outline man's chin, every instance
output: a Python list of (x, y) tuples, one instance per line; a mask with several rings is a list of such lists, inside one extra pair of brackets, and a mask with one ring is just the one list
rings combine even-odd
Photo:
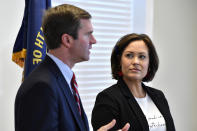
[(85, 61), (89, 61), (89, 57), (85, 59), (83, 60)]
[(78, 63), (88, 61), (89, 61), (89, 57), (81, 59), (76, 63)]
[(90, 58), (89, 55), (83, 59), (85, 60), (83, 61), (89, 61)]

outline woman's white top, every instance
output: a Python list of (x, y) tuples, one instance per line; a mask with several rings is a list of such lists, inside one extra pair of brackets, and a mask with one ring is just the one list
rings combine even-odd
[(135, 98), (142, 110), (144, 114), (145, 115), (148, 122), (149, 128), (150, 131), (166, 131), (166, 126), (164, 118), (152, 100), (146, 92), (146, 96), (143, 98), (136, 98), (135, 96)]

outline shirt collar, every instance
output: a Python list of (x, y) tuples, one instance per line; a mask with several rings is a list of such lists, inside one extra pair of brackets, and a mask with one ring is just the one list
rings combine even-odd
[(72, 92), (71, 85), (71, 81), (73, 74), (73, 72), (68, 65), (61, 61), (60, 59), (49, 53), (46, 54), (57, 64), (57, 65), (63, 75), (69, 86)]

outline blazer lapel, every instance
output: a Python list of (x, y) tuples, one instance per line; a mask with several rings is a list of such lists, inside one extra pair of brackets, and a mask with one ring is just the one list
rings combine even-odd
[[(65, 102), (69, 102), (68, 103), (75, 118), (77, 123), (78, 123), (80, 130), (83, 130), (88, 128), (86, 127), (85, 126), (83, 120), (78, 111), (77, 105), (74, 98), (66, 81), (61, 72), (53, 60), (48, 56), (45, 57), (46, 61), (48, 61), (50, 69), (53, 73), (57, 79), (60, 89), (61, 88), (66, 99)], [(85, 114), (84, 110), (83, 109), (83, 114)], [(81, 106), (82, 108), (82, 105)]]
[(145, 89), (153, 101), (154, 103), (157, 107), (163, 116), (165, 120), (167, 129), (170, 130), (174, 130), (174, 125), (172, 124), (173, 122), (171, 115), (169, 111), (169, 107), (166, 98), (165, 100), (165, 96), (163, 94), (159, 94), (153, 91), (149, 88), (146, 87)]
[(149, 127), (145, 116), (143, 112), (137, 102), (132, 94), (129, 89), (125, 82), (122, 79), (118, 81), (118, 86), (125, 97), (128, 101), (129, 105), (131, 109), (135, 114), (139, 121), (141, 126), (142, 126), (143, 130), (144, 131), (149, 131)]
[(82, 115), (81, 117), (80, 114), (79, 114), (76, 102), (73, 96), (67, 83), (63, 76), (59, 76), (58, 78), (59, 82), (59, 84), (64, 94), (67, 101), (68, 102), (73, 114), (74, 114), (74, 116), (76, 120), (79, 125), (80, 129), (82, 130), (86, 129), (84, 123), (82, 119)]
[(89, 126), (87, 117), (82, 104), (81, 99), (80, 100), (81, 105), (80, 103), (81, 107), (82, 114), (81, 115), (84, 123), (87, 131), (89, 131)]

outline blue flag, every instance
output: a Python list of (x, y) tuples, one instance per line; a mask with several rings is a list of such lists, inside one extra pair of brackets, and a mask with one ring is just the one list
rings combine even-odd
[(24, 78), (43, 60), (45, 56), (47, 51), (46, 47), (46, 43), (45, 43), (41, 25), (42, 21), (42, 17), (45, 10), (51, 7), (51, 0), (25, 0), (25, 8), (24, 15), (21, 27), (18, 34), (14, 45), (12, 59), (15, 63), (22, 67), (24, 67)]

